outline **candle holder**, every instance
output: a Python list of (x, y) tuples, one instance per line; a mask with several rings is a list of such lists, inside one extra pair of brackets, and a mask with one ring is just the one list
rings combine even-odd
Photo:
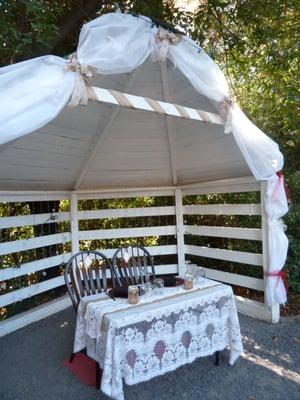
[(128, 300), (129, 304), (137, 304), (139, 300), (139, 290), (138, 286), (132, 285), (128, 287)]
[(189, 273), (186, 273), (184, 277), (184, 289), (187, 290), (191, 290), (193, 287), (193, 275)]

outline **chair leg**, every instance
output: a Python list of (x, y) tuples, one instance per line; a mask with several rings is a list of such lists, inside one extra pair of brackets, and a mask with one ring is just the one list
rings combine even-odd
[(96, 360), (95, 364), (96, 362), (96, 387), (99, 391), (100, 389), (100, 366), (98, 362)]
[(218, 366), (219, 364), (219, 351), (216, 351), (215, 354), (215, 365)]
[(75, 353), (72, 353), (69, 359), (69, 362), (72, 363), (74, 359), (75, 355)]

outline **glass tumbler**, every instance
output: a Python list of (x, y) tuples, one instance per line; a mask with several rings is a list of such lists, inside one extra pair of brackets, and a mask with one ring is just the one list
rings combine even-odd
[(157, 295), (162, 295), (164, 292), (164, 283), (163, 279), (159, 278), (155, 278), (153, 282), (153, 286), (154, 294)]
[(206, 270), (204, 268), (200, 267), (197, 268), (196, 277), (196, 281), (199, 285), (199, 283), (204, 283), (206, 278)]

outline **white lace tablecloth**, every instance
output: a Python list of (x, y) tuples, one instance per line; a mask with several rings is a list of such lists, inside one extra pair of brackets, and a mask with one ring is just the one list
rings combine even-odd
[(84, 297), (79, 306), (76, 325), (74, 353), (86, 347), (89, 356), (98, 361), (103, 371), (101, 382), (101, 390), (109, 396), (117, 400), (124, 400), (122, 377), (129, 386), (144, 381), (173, 370), (200, 357), (207, 356), (228, 346), (230, 353), (229, 362), (232, 366), (243, 350), (238, 318), (233, 293), (231, 287), (207, 279), (204, 284), (196, 286), (192, 291), (186, 291), (181, 287), (165, 288), (163, 295), (146, 297), (137, 305), (129, 305), (126, 299), (118, 299), (114, 301), (104, 294)]

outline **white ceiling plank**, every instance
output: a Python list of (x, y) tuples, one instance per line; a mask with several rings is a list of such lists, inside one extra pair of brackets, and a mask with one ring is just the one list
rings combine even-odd
[[(73, 189), (77, 190), (80, 186), (93, 162), (96, 155), (100, 148), (103, 141), (109, 132), (115, 120), (118, 115), (120, 108), (115, 108), (112, 112), (108, 120), (106, 125), (102, 131), (99, 137), (97, 142), (93, 147), (93, 151), (85, 162), (85, 166), (81, 165), (79, 177), (76, 182)], [(126, 86), (125, 91), (130, 90), (132, 86), (135, 81), (137, 73), (138, 70), (135, 70), (132, 74)]]

